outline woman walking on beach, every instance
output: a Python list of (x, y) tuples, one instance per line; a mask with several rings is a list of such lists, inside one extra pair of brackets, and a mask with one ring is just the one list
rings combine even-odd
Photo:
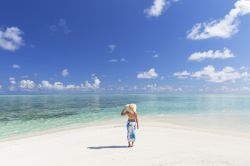
[(133, 147), (136, 137), (135, 132), (136, 132), (136, 128), (139, 129), (138, 116), (136, 112), (136, 104), (128, 104), (126, 105), (125, 106), (123, 110), (122, 109), (121, 115), (126, 115), (128, 116), (127, 127), (127, 133), (128, 147)]

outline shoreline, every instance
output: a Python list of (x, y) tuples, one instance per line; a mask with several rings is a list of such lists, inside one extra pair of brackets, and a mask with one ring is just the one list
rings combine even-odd
[[(235, 130), (237, 129), (232, 129), (226, 128), (228, 129), (210, 127), (206, 126), (198, 126), (201, 124), (188, 123), (187, 120), (187, 116), (174, 116), (154, 117), (146, 115), (144, 115), (140, 117), (140, 122), (144, 122), (144, 121), (148, 124), (152, 123), (151, 125), (156, 127), (158, 126), (167, 128), (182, 129), (193, 131), (197, 131), (217, 134), (224, 135), (243, 137), (250, 138), (250, 133), (246, 132), (238, 131)], [(103, 119), (103, 120), (84, 123), (81, 123), (73, 124), (61, 127), (57, 127), (46, 130), (40, 131), (36, 131), (28, 133), (19, 134), (7, 137), (0, 138), (0, 143), (33, 137), (62, 132), (86, 128), (105, 127), (125, 127), (126, 122), (126, 118), (114, 118), (112, 119)]]
[(39, 136), (50, 134), (67, 131), (79, 129), (83, 128), (98, 127), (105, 124), (102, 123), (106, 122), (106, 123), (110, 121), (110, 122), (117, 123), (118, 120), (112, 119), (108, 119), (110, 120), (105, 120), (97, 122), (97, 121), (92, 122), (80, 123), (69, 125), (67, 125), (63, 127), (57, 127), (45, 130), (40, 131), (36, 131), (27, 133), (19, 134), (11, 136), (4, 138), (0, 138), (0, 143), (2, 142), (13, 141), (17, 140), (22, 139)]

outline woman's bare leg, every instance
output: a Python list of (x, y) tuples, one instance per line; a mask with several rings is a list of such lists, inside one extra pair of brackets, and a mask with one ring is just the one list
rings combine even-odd
[(133, 141), (131, 147), (135, 146), (134, 145), (134, 142)]

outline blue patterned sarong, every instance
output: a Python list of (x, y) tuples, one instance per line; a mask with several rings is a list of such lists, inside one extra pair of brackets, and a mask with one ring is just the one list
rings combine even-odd
[(128, 142), (134, 142), (136, 138), (136, 133), (135, 135), (136, 129), (136, 122), (134, 121), (128, 121), (127, 124), (127, 138)]

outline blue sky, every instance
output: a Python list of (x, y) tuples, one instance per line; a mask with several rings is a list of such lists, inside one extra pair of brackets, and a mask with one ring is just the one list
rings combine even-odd
[(0, 93), (21, 93), (71, 91), (77, 92), (94, 91), (125, 91), (134, 92), (138, 91), (161, 92), (250, 92), (250, 80), (248, 68), (250, 67), (249, 45), (250, 41), (250, 0), (211, 0), (207, 1), (193, 0), (153, 0), (137, 1), (133, 0), (119, 1), (115, 0), (103, 1), (92, 0), (88, 1), (77, 0), (73, 1), (53, 1), (10, 0), (1, 2), (0, 11)]

